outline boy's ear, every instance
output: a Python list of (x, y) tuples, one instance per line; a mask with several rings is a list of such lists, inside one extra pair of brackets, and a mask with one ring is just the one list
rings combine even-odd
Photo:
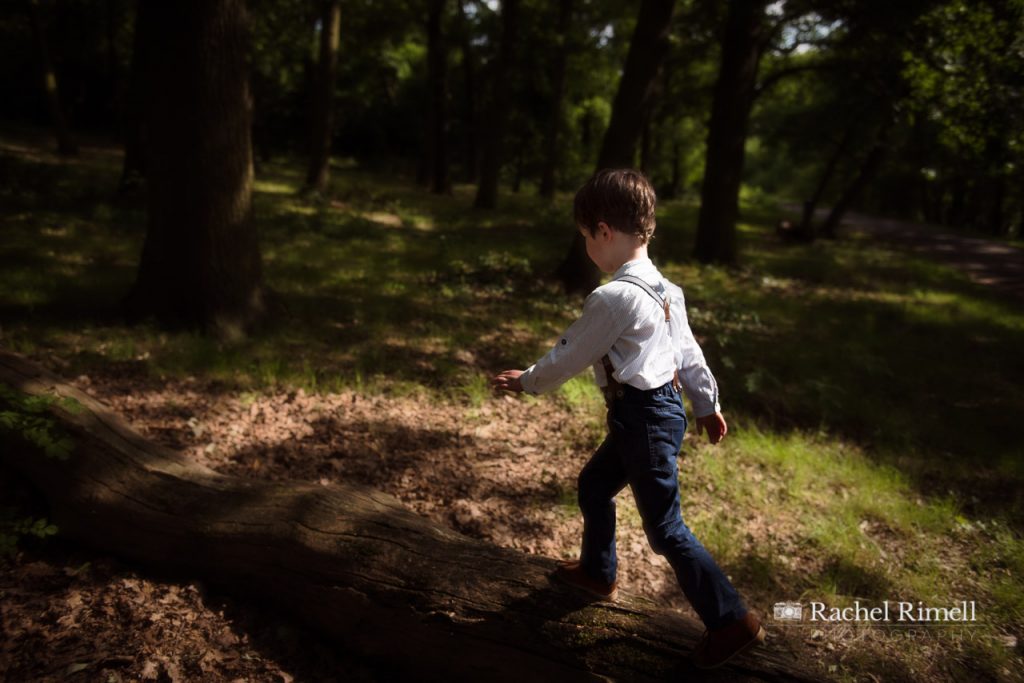
[(603, 221), (599, 221), (597, 224), (597, 233), (594, 237), (605, 237), (607, 232), (607, 236), (611, 236), (612, 231), (610, 227), (607, 223)]

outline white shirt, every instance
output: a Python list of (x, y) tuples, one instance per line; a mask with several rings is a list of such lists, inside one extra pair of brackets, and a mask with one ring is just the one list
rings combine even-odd
[[(688, 324), (683, 293), (680, 287), (663, 278), (650, 259), (646, 257), (627, 262), (612, 275), (612, 281), (595, 289), (585, 300), (582, 316), (568, 328), (548, 354), (529, 367), (519, 378), (526, 393), (535, 394), (551, 391), (589, 366), (593, 366), (597, 384), (603, 387), (608, 383), (600, 359), (607, 353), (614, 369), (613, 376), (617, 381), (645, 390), (660, 387), (671, 380), (675, 369), (679, 370), (684, 392), (690, 400), (695, 416), (703, 417), (720, 411), (717, 383)], [(670, 303), (670, 322), (665, 321), (663, 306), (636, 284), (615, 279), (627, 274), (643, 280), (661, 296), (668, 296)]]

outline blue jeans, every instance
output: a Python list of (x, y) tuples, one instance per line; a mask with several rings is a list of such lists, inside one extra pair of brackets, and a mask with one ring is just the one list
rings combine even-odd
[(615, 497), (627, 484), (631, 487), (648, 540), (655, 553), (665, 556), (675, 573), (683, 592), (708, 629), (717, 629), (744, 615), (747, 609), (734, 587), (701, 543), (693, 535), (681, 517), (677, 460), (687, 423), (681, 395), (669, 383), (662, 387), (645, 391), (623, 384), (621, 395), (612, 400), (608, 414), (609, 434), (580, 473), (578, 480), (578, 501), (584, 517), (584, 527), (581, 556), (582, 567), (591, 577), (610, 583), (616, 579), (617, 563), (615, 544)]

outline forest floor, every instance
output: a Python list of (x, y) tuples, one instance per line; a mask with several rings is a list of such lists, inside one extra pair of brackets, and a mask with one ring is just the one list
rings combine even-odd
[[(61, 162), (30, 136), (0, 135), (0, 345), (33, 358), (106, 403), (150, 438), (220, 472), (258, 478), (360, 483), (392, 493), (415, 511), (477, 538), (547, 557), (575, 557), (582, 523), (575, 503), (575, 476), (603, 435), (601, 397), (584, 376), (541, 398), (496, 396), (487, 389), (487, 376), (509, 367), (523, 367), (544, 352), (579, 309), (546, 279), (572, 237), (566, 196), (552, 207), (528, 195), (505, 195), (500, 213), (471, 212), (472, 187), (458, 186), (454, 197), (430, 197), (399, 179), (338, 165), (330, 200), (315, 203), (295, 196), (301, 172), (292, 164), (266, 164), (258, 175), (255, 198), (267, 279), (288, 305), (288, 319), (259, 338), (231, 344), (119, 322), (115, 305), (132, 280), (145, 225), (139, 200), (113, 200), (119, 156), (107, 146), (85, 147), (80, 161)], [(848, 681), (1021, 680), (1024, 559), (1024, 480), (1015, 428), (1023, 420), (1024, 311), (954, 269), (861, 233), (827, 243), (781, 246), (772, 235), (775, 206), (746, 206), (740, 232), (743, 266), (732, 270), (689, 262), (696, 210), (684, 201), (662, 205), (652, 255), (666, 275), (685, 287), (689, 319), (721, 384), (730, 436), (714, 448), (688, 431), (680, 458), (683, 515), (756, 611), (769, 617), (770, 644), (818, 666), (822, 678)], [(200, 579), (183, 581), (63, 542), (58, 532), (45, 540), (27, 536), (0, 567), (0, 680), (373, 681), (374, 663), (340, 651), (286, 615), (209, 588)], [(770, 622), (774, 602), (874, 605), (904, 599), (940, 608), (977, 600), (978, 623), (897, 625)], [(627, 489), (618, 501), (620, 580), (626, 588), (693, 616), (664, 559), (651, 553)], [(44, 519), (45, 508), (12, 472), (0, 472), (10, 518)]]

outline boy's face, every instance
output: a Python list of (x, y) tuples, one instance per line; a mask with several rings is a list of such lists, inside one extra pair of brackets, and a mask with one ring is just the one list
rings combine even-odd
[(593, 233), (583, 225), (577, 226), (585, 240), (587, 255), (602, 272), (611, 273), (615, 271), (616, 267), (612, 265), (613, 249), (615, 238), (615, 232), (603, 221), (598, 223), (597, 229)]

